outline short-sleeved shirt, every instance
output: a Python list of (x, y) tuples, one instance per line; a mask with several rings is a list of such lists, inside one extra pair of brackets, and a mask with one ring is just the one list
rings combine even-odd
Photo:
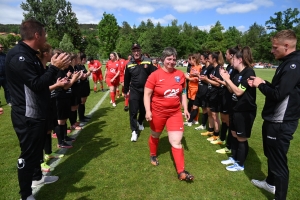
[(240, 96), (236, 96), (233, 92), (232, 99), (232, 107), (233, 111), (240, 112), (252, 111), (256, 111), (257, 108), (256, 103), (256, 88), (254, 87), (250, 87), (248, 84), (247, 79), (251, 76), (255, 76), (255, 73), (253, 69), (249, 67), (247, 67), (240, 72), (236, 74), (235, 75), (233, 79), (233, 83), (239, 88), (245, 92)]
[(120, 77), (124, 76), (124, 74), (126, 66), (127, 63), (125, 59), (119, 59), (120, 67), (120, 76), (119, 74)]
[[(62, 87), (55, 89), (56, 91), (55, 90), (56, 94), (56, 97), (59, 99), (71, 98), (72, 92), (72, 91), (71, 87), (65, 90), (63, 87)], [(61, 78), (65, 78), (67, 75), (68, 69), (64, 69), (66, 70), (60, 70), (57, 75), (56, 79)]]
[[(214, 86), (210, 84), (208, 84), (208, 95), (210, 100), (216, 100), (214, 99), (218, 98), (219, 93), (222, 88), (217, 86)], [(210, 75), (212, 75), (220, 79), (221, 80), (223, 80), (219, 72), (220, 68), (219, 64), (218, 66), (214, 67), (211, 72), (208, 76), (209, 80), (210, 78), (211, 80)]]
[(110, 60), (106, 63), (106, 78), (113, 78), (118, 72), (119, 70), (120, 72), (120, 66), (121, 66), (119, 61), (114, 61), (114, 62)]
[(156, 112), (162, 115), (165, 113), (169, 113), (176, 112), (180, 111), (181, 105), (181, 97), (183, 88), (185, 88), (185, 77), (182, 71), (176, 69), (171, 73), (166, 72), (162, 69), (158, 69), (149, 76), (145, 85), (145, 87), (153, 90), (151, 102), (151, 110)]
[(95, 59), (93, 63), (90, 62), (88, 65), (89, 70), (90, 68), (99, 69), (100, 69), (100, 70), (93, 72), (92, 70), (92, 73), (101, 74), (102, 74), (101, 68), (102, 66), (103, 65), (99, 62), (101, 61), (96, 60)]

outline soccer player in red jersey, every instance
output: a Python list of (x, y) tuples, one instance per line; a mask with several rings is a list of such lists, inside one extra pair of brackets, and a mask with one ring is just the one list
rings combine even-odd
[(92, 76), (94, 84), (94, 92), (96, 93), (98, 91), (97, 88), (97, 82), (99, 82), (101, 86), (101, 91), (104, 91), (103, 86), (103, 81), (102, 83), (103, 79), (102, 72), (101, 67), (102, 69), (102, 64), (99, 62), (101, 61), (95, 60), (91, 57), (88, 66), (89, 69), (92, 74)]
[[(122, 96), (124, 96), (123, 89), (124, 91), (124, 78), (125, 70), (127, 62), (124, 58), (122, 58), (120, 53), (118, 53), (119, 60), (120, 64), (120, 69), (119, 82), (122, 87)], [(117, 98), (119, 98), (119, 88), (118, 86), (116, 92)]]
[(145, 85), (144, 94), (144, 102), (146, 113), (145, 119), (150, 122), (151, 134), (149, 138), (150, 158), (151, 164), (158, 166), (157, 151), (160, 136), (165, 126), (167, 127), (168, 137), (172, 147), (172, 153), (179, 179), (189, 181), (194, 179), (194, 176), (185, 171), (184, 162), (184, 154), (181, 142), (183, 135), (183, 120), (181, 110), (181, 104), (184, 109), (184, 114), (187, 119), (189, 118), (189, 113), (187, 107), (187, 101), (185, 85), (185, 76), (182, 71), (175, 69), (177, 53), (175, 49), (171, 47), (168, 47), (164, 49), (162, 57), (164, 61), (164, 67), (155, 71), (149, 77)]
[(159, 69), (161, 68), (160, 64), (158, 63), (156, 58), (155, 57), (152, 61), (152, 64)]
[(116, 91), (117, 86), (118, 88), (119, 82), (120, 66), (120, 62), (118, 61), (118, 57), (117, 53), (113, 52), (111, 53), (110, 54), (110, 59), (106, 64), (106, 68), (104, 77), (107, 84), (109, 88), (110, 92), (111, 102), (114, 108), (115, 107), (116, 107), (115, 99)]

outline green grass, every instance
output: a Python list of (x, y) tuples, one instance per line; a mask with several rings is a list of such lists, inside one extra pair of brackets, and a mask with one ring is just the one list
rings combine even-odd
[[(221, 146), (211, 144), (192, 127), (186, 127), (182, 142), (185, 150), (185, 165), (187, 170), (195, 176), (194, 182), (188, 183), (178, 180), (175, 168), (170, 151), (171, 147), (168, 141), (166, 132), (163, 133), (159, 144), (159, 158), (160, 164), (157, 168), (150, 164), (148, 147), (149, 125), (145, 123), (146, 127), (135, 144), (130, 141), (131, 133), (128, 113), (123, 111), (123, 98), (117, 99), (117, 107), (113, 108), (109, 102), (109, 94), (100, 107), (93, 115), (92, 120), (86, 125), (77, 138), (73, 148), (68, 150), (65, 156), (51, 174), (61, 177), (58, 182), (42, 187), (36, 198), (46, 200), (59, 200), (64, 199), (73, 200), (78, 199), (82, 200), (95, 199), (215, 199), (272, 199), (273, 195), (254, 187), (250, 182), (251, 178), (264, 179), (267, 171), (266, 159), (263, 154), (262, 148), (261, 131), (262, 120), (260, 115), (264, 100), (263, 95), (257, 90), (258, 112), (249, 142), (250, 148), (244, 172), (228, 172), (220, 162), (228, 157), (214, 152)], [(5, 114), (0, 117), (0, 151), (1, 155), (0, 168), (0, 199), (19, 199), (16, 168), (16, 162), (20, 151), (17, 138), (11, 124), (10, 117), (10, 107), (4, 105)], [(288, 199), (299, 199), (300, 175), (298, 164), (299, 154), (298, 145), (300, 141), (297, 130), (289, 151), (290, 184), (289, 188)], [(105, 93), (91, 93), (87, 102), (87, 113), (95, 106)], [(256, 70), (257, 75), (270, 81), (273, 76), (274, 70), (266, 69)], [(56, 145), (57, 140), (53, 138), (53, 150), (57, 151)], [(2, 89), (0, 95), (2, 103), (5, 102)]]

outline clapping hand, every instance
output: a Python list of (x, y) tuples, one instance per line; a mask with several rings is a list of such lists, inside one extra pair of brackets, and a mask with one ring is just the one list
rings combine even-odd
[(53, 56), (52, 56), (51, 60), (51, 64), (55, 66), (60, 69), (62, 69), (69, 65), (71, 62), (70, 57), (67, 53), (63, 53), (59, 54), (57, 53)]

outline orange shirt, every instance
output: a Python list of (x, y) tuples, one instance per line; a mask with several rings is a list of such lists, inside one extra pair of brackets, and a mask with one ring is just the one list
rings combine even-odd
[(193, 74), (199, 74), (201, 72), (202, 66), (200, 65), (196, 66), (192, 66), (190, 70), (190, 78), (195, 79), (193, 80), (197, 80), (195, 81), (197, 82), (189, 81), (189, 88), (198, 90), (198, 76), (194, 76)]

